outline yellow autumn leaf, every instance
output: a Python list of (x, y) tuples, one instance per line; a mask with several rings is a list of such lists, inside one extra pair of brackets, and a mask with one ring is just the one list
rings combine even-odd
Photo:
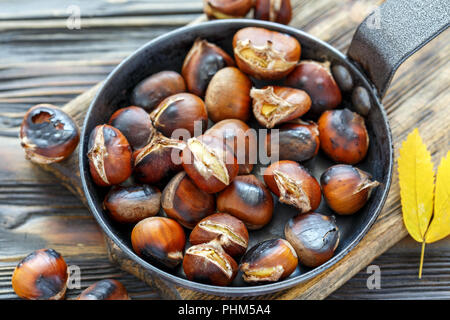
[(416, 241), (421, 242), (425, 241), (425, 235), (428, 228), (433, 211), (434, 177), (433, 164), (431, 160), (431, 156), (423, 142), (416, 128), (403, 143), (399, 151), (398, 167), (400, 191), (404, 223), (409, 233)]
[(431, 243), (442, 239), (450, 234), (450, 150), (446, 156), (442, 159), (437, 172), (434, 211), (434, 215), (425, 237), (426, 243)]

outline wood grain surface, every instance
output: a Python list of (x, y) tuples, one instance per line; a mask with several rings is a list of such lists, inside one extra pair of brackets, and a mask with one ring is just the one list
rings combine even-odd
[[(127, 55), (154, 37), (192, 21), (201, 14), (201, 1), (170, 0), (168, 5), (162, 6), (156, 1), (94, 1), (88, 2), (47, 0), (43, 1), (17, 0), (12, 4), (0, 3), (0, 38), (2, 45), (0, 64), (0, 139), (1, 143), (0, 190), (0, 298), (16, 298), (10, 286), (10, 278), (14, 267), (20, 259), (33, 250), (44, 247), (52, 247), (62, 253), (68, 262), (82, 267), (82, 289), (100, 279), (112, 277), (122, 280), (133, 298), (156, 298), (160, 297), (144, 283), (120, 270), (109, 262), (103, 237), (97, 225), (81, 201), (70, 192), (60, 186), (58, 178), (46, 173), (24, 159), (17, 139), (18, 129), (24, 112), (32, 105), (46, 102), (62, 106), (101, 81)], [(416, 279), (420, 247), (408, 237), (384, 254), (372, 261), (406, 235), (401, 219), (397, 179), (396, 173), (389, 198), (381, 216), (374, 227), (357, 248), (336, 267), (298, 288), (267, 297), (287, 299), (295, 298), (368, 299), (393, 298), (450, 298), (450, 285), (450, 239), (427, 246), (423, 280)], [(383, 102), (388, 113), (397, 149), (413, 127), (418, 128), (436, 164), (450, 147), (449, 110), (450, 92), (449, 34), (448, 30), (420, 51), (400, 68)], [(294, 2), (294, 18), (291, 24), (313, 34), (345, 52), (355, 29), (377, 1), (350, 1), (307, 0)], [(66, 29), (67, 8), (75, 2), (81, 10), (83, 27), (79, 30)], [(381, 270), (381, 290), (368, 290), (366, 283), (368, 276), (364, 268), (369, 264), (377, 264)], [(196, 294), (180, 290), (183, 298), (201, 298)], [(77, 103), (86, 100), (86, 96), (68, 106), (76, 109)], [(79, 293), (79, 289), (69, 291), (69, 299)], [(65, 185), (73, 185), (73, 181), (65, 181)]]

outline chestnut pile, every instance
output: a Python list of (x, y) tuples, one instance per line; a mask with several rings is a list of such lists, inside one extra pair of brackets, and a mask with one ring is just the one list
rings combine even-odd
[[(190, 280), (222, 286), (230, 285), (240, 269), (244, 282), (263, 283), (282, 280), (292, 274), (299, 263), (308, 267), (319, 266), (331, 258), (339, 242), (339, 231), (334, 218), (315, 212), (321, 203), (322, 193), (328, 206), (336, 213), (342, 215), (354, 214), (364, 206), (378, 182), (372, 181), (369, 174), (353, 166), (365, 158), (369, 145), (369, 138), (363, 117), (347, 109), (337, 109), (342, 101), (341, 87), (347, 85), (349, 75), (345, 68), (335, 65), (336, 81), (328, 62), (300, 60), (301, 44), (289, 35), (261, 28), (248, 27), (237, 31), (232, 40), (234, 58), (216, 45), (204, 39), (196, 40), (186, 56), (180, 73), (166, 70), (151, 75), (140, 82), (130, 94), (131, 104), (114, 112), (107, 124), (98, 125), (90, 134), (88, 156), (92, 180), (100, 187), (111, 187), (104, 200), (104, 207), (112, 219), (119, 223), (134, 225), (131, 234), (132, 247), (140, 257), (163, 268), (174, 268), (181, 264), (186, 277)], [(270, 222), (274, 213), (274, 196), (281, 202), (296, 209), (298, 214), (285, 224), (285, 239), (268, 239), (247, 250), (252, 230), (261, 229)], [(258, 145), (256, 135), (249, 134), (250, 124), (267, 129), (269, 133), (260, 146), (274, 161), (263, 171), (263, 180), (253, 174)], [(320, 150), (337, 163), (322, 174), (320, 184), (300, 162), (312, 159)], [(218, 14), (220, 1), (210, 1), (211, 14)], [(259, 87), (260, 79), (266, 84)]]

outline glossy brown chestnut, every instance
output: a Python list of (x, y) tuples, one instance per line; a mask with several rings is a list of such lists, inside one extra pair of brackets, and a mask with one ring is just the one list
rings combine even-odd
[(192, 138), (187, 141), (187, 146), (182, 152), (182, 164), (185, 171), (198, 187), (208, 193), (216, 193), (222, 190), (228, 186), (238, 174), (239, 166), (232, 150), (221, 140), (212, 136), (203, 135), (197, 138)]
[(193, 245), (209, 242), (217, 238), (220, 244), (227, 254), (234, 257), (238, 257), (244, 254), (248, 246), (249, 236), (247, 228), (243, 222), (233, 216), (226, 213), (216, 213), (201, 220), (195, 227), (190, 235), (189, 241)]
[(97, 282), (93, 284), (84, 290), (77, 298), (77, 300), (130, 300), (126, 289), (121, 282), (113, 279), (106, 279)]
[(253, 175), (237, 176), (230, 185), (218, 194), (217, 199), (217, 208), (219, 212), (226, 212), (236, 217), (244, 222), (250, 230), (259, 229), (268, 223), (272, 217), (274, 204), (272, 196), (266, 185)]
[(151, 139), (149, 144), (133, 153), (134, 167), (134, 176), (142, 183), (153, 184), (170, 177), (170, 175), (182, 169), (181, 164), (180, 152), (185, 147), (185, 143), (181, 141), (165, 137), (160, 133), (155, 131)]
[(184, 231), (181, 225), (177, 222), (175, 220), (163, 217), (150, 217), (141, 221), (133, 228), (131, 236), (132, 245), (134, 250), (139, 256), (148, 261), (158, 263), (166, 266), (172, 268), (179, 264), (183, 259), (183, 252), (186, 240)]
[(254, 14), (254, 18), (259, 20), (263, 20), (276, 22), (287, 25), (291, 21), (292, 15), (292, 9), (290, 0), (256, 0), (255, 5)]
[(213, 240), (213, 241), (192, 246), (186, 250), (185, 257), (183, 261), (183, 269), (188, 279), (194, 281), (201, 282), (214, 285), (223, 286), (229, 285), (233, 280), (237, 274), (238, 266), (234, 259), (225, 252), (217, 239)]
[(300, 62), (290, 74), (289, 74), (284, 83), (285, 85), (306, 91), (312, 100), (311, 110), (304, 116), (316, 119), (325, 111), (338, 107), (342, 100), (342, 97), (340, 89), (332, 75), (330, 69), (330, 63), (328, 62), (320, 63), (316, 61), (309, 60), (305, 60)]
[(378, 186), (379, 182), (372, 180), (370, 174), (364, 171), (350, 165), (336, 165), (329, 168), (322, 174), (320, 179), (323, 195), (329, 207), (335, 212), (342, 215), (349, 215), (353, 214), (362, 208), (366, 203), (370, 197), (373, 188)]
[(261, 28), (253, 27), (247, 27), (238, 31), (233, 38), (233, 47), (236, 64), (243, 72), (258, 79), (271, 80), (277, 80), (283, 78), (293, 70), (300, 58), (301, 50), (300, 43), (294, 38), (286, 34)]
[(272, 132), (266, 136), (265, 147), (268, 156), (280, 159), (281, 160), (291, 160), (299, 162), (305, 161), (310, 159), (317, 155), (320, 145), (319, 133), (317, 124), (311, 121), (305, 122), (299, 119), (297, 119), (281, 125), (278, 131)]
[(205, 13), (209, 19), (221, 19), (240, 18), (245, 17), (252, 7), (253, 3), (252, 4), (253, 0), (203, 0), (204, 5), (203, 9)]
[(202, 39), (197, 39), (184, 60), (182, 68), (182, 74), (186, 82), (189, 92), (201, 97), (204, 96), (208, 85), (214, 75), (221, 69), (228, 66), (234, 66), (234, 61), (228, 54), (219, 47), (214, 44)]
[(290, 219), (285, 226), (285, 237), (294, 248), (298, 256), (299, 262), (308, 267), (316, 267), (328, 261), (333, 255), (339, 243), (339, 230), (335, 222), (334, 218), (317, 213), (302, 214)]
[(243, 280), (249, 283), (273, 282), (285, 279), (294, 272), (298, 264), (298, 260), (296, 252), (289, 242), (283, 239), (270, 239), (262, 242), (254, 246), (245, 254), (241, 261), (240, 269), (243, 273)]
[(12, 278), (12, 286), (16, 294), (22, 298), (32, 300), (58, 300), (63, 299), (67, 288), (67, 283), (68, 275), (66, 262), (59, 253), (52, 249), (41, 249), (30, 254), (19, 263), (15, 269)]
[(180, 94), (173, 95), (163, 100), (156, 109), (151, 112), (150, 117), (155, 128), (167, 137), (172, 137), (173, 132), (178, 129), (183, 129), (187, 130), (191, 137), (202, 134), (206, 130), (208, 122), (208, 116), (206, 107), (202, 99), (190, 93), (178, 93)]
[(89, 160), (90, 172), (94, 183), (100, 186), (108, 186), (122, 183), (129, 178), (132, 172), (132, 150), (125, 136), (117, 129), (109, 125), (98, 125), (93, 130), (90, 135), (88, 146), (88, 151), (87, 156)]
[(209, 118), (214, 122), (218, 122), (225, 119), (239, 119), (243, 121), (247, 121), (250, 115), (250, 96), (251, 82), (249, 78), (237, 68), (231, 67), (227, 67), (220, 70), (214, 75), (209, 84), (206, 92), (205, 101)]
[(250, 95), (253, 100), (253, 113), (258, 122), (267, 128), (272, 128), (281, 123), (298, 118), (304, 114), (310, 109), (311, 103), (311, 99), (305, 91), (287, 87), (273, 86), (267, 86), (261, 89), (252, 88)]
[(186, 228), (192, 229), (202, 219), (214, 213), (215, 211), (215, 199), (214, 195), (205, 192), (197, 187), (195, 183), (191, 180), (187, 174), (183, 171), (174, 176), (166, 186), (163, 191), (162, 200), (162, 207), (169, 218), (173, 218)]
[(312, 211), (319, 207), (321, 199), (321, 193), (320, 186), (316, 179), (307, 172), (306, 169), (294, 161), (285, 160), (274, 163), (267, 168), (264, 173), (264, 181), (270, 190), (279, 197), (279, 201), (293, 206), (299, 209), (301, 213)]
[(253, 167), (257, 160), (256, 158), (257, 154), (257, 141), (256, 132), (250, 129), (250, 127), (244, 122), (238, 119), (227, 119), (218, 122), (205, 132), (205, 135), (210, 135), (222, 140), (233, 150), (239, 165), (239, 175), (248, 174), (252, 171)]
[(35, 106), (28, 110), (23, 119), (20, 130), (20, 137), (21, 145), (24, 149), (26, 157), (30, 161), (41, 164), (48, 164), (61, 161), (70, 156), (77, 146), (79, 141), (79, 131), (77, 126), (71, 117), (59, 108), (55, 106), (47, 104), (41, 104)]
[(112, 219), (120, 223), (136, 223), (148, 217), (154, 216), (159, 212), (161, 204), (161, 192), (155, 187), (147, 185), (137, 185), (125, 187), (115, 186), (108, 192), (103, 202), (103, 205)]
[(142, 108), (134, 106), (131, 106), (119, 109), (112, 115), (108, 124), (118, 129), (127, 139), (127, 140), (133, 149), (137, 149), (141, 148), (147, 144), (152, 135), (153, 130), (151, 121), (148, 113)]
[(186, 85), (182, 76), (178, 73), (174, 71), (161, 71), (150, 76), (141, 81), (133, 90), (131, 97), (132, 104), (143, 108), (149, 112), (156, 108), (164, 99), (172, 95), (178, 94), (186, 91)]
[(356, 164), (365, 158), (369, 145), (369, 137), (364, 120), (360, 115), (347, 109), (333, 110), (324, 112), (318, 121), (320, 142), (321, 149), (332, 159), (337, 162), (348, 164)]

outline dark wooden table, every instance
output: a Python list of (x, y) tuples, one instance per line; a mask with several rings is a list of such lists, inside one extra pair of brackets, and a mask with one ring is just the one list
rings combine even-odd
[[(82, 273), (82, 290), (95, 281), (106, 278), (117, 278), (123, 282), (134, 299), (154, 299), (159, 297), (142, 282), (118, 269), (108, 261), (104, 240), (100, 230), (90, 213), (76, 197), (59, 184), (57, 179), (25, 160), (17, 138), (19, 125), (24, 112), (31, 106), (38, 103), (49, 103), (63, 105), (102, 80), (126, 56), (151, 39), (190, 22), (201, 15), (201, 0), (130, 1), (120, 0), (86, 1), (62, 0), (17, 0), (0, 2), (0, 250), (0, 299), (16, 299), (10, 283), (12, 271), (19, 260), (35, 249), (51, 247), (63, 253), (69, 265), (79, 265)], [(369, 275), (364, 269), (329, 296), (329, 299), (450, 299), (450, 238), (427, 246), (422, 280), (417, 279), (420, 245), (407, 237), (369, 264), (379, 266), (381, 271), (381, 289), (368, 289), (367, 282)], [(415, 105), (429, 105), (435, 100), (450, 102), (450, 65), (448, 57), (450, 50), (449, 32), (445, 32), (400, 69), (384, 101), (391, 113), (405, 99), (415, 99)], [(368, 13), (371, 7), (381, 1), (356, 1), (305, 0), (293, 2), (297, 19), (295, 25), (326, 41), (345, 52), (355, 28)], [(430, 148), (435, 163), (450, 147), (450, 112), (447, 108), (442, 116), (447, 125), (440, 129), (440, 143)], [(81, 29), (67, 29), (67, 18), (71, 13), (76, 15), (79, 8), (81, 15)], [(406, 71), (416, 67), (421, 74), (419, 82)], [(68, 298), (76, 296), (81, 290), (70, 290)], [(433, 97), (427, 96), (427, 90), (433, 83)], [(428, 132), (421, 132), (425, 141), (430, 140)], [(390, 124), (401, 127), (402, 123)]]

